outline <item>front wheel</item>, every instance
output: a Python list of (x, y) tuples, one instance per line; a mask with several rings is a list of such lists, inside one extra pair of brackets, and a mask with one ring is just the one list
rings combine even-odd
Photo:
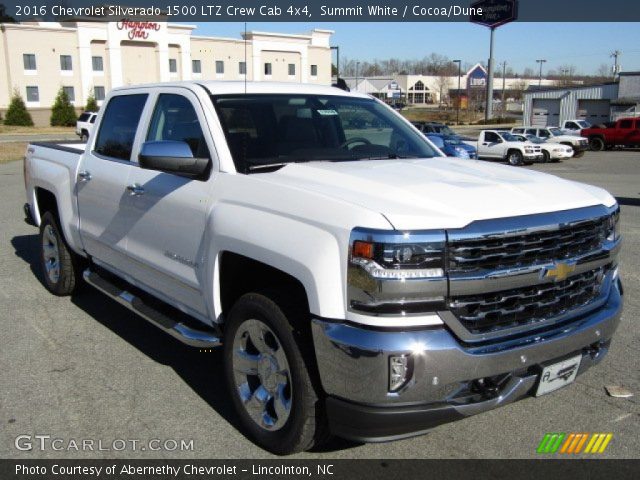
[[(319, 385), (313, 381), (312, 347), (307, 333), (296, 330), (293, 326), (309, 320), (303, 309), (287, 308), (282, 301), (277, 303), (270, 296), (252, 293), (240, 297), (231, 310), (225, 330), (224, 352), (225, 372), (233, 403), (243, 427), (253, 441), (270, 452), (282, 455), (306, 450), (326, 440), (326, 423)], [(296, 318), (299, 314), (306, 317)]]
[(542, 159), (542, 163), (548, 163), (550, 160), (550, 156), (549, 152), (543, 150), (542, 153), (543, 158)]
[(510, 152), (509, 151), (507, 159), (509, 164), (513, 166), (518, 166), (523, 164), (523, 156), (521, 152), (516, 150), (514, 150)]
[(86, 143), (87, 143), (89, 139), (89, 135), (88, 132), (84, 131), (83, 131), (81, 135), (81, 142)]
[(605, 146), (603, 139), (598, 137), (594, 137), (589, 140), (589, 145), (592, 151), (600, 151), (604, 150)]

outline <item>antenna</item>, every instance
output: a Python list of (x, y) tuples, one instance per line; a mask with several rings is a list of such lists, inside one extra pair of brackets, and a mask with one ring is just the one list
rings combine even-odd
[(244, 92), (246, 96), (247, 90), (247, 79), (248, 73), (247, 52), (247, 24), (248, 23), (244, 22), (244, 65), (245, 69), (244, 84)]

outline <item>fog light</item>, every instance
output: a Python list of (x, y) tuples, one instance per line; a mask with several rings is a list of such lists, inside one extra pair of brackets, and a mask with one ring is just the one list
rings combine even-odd
[(410, 379), (412, 362), (410, 355), (402, 355), (398, 356), (390, 356), (389, 365), (389, 392), (396, 392), (406, 385)]

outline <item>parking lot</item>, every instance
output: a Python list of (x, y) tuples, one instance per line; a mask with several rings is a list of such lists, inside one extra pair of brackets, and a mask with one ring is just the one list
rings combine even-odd
[[(51, 296), (41, 284), (37, 263), (37, 230), (23, 222), (24, 190), (21, 161), (0, 165), (0, 220), (1, 228), (0, 321), (3, 329), (0, 362), (0, 458), (192, 458), (267, 458), (271, 455), (255, 446), (241, 434), (222, 380), (221, 352), (203, 352), (186, 347), (155, 329), (118, 304), (88, 287), (72, 298)], [(622, 209), (622, 230), (625, 240), (620, 260), (625, 292), (625, 312), (608, 357), (569, 387), (541, 398), (532, 398), (459, 422), (441, 426), (426, 435), (393, 443), (360, 445), (337, 440), (321, 450), (298, 455), (302, 458), (513, 458), (540, 457), (534, 452), (546, 432), (612, 432), (613, 438), (603, 457), (636, 458), (640, 449), (640, 320), (640, 151), (613, 151), (599, 153), (587, 152), (584, 157), (555, 164), (541, 164), (525, 167), (604, 187), (617, 197)], [(193, 441), (193, 451), (110, 450), (82, 452), (72, 450), (18, 451), (13, 444), (20, 434), (51, 436), (68, 440), (94, 439), (110, 446), (115, 439)], [(606, 385), (623, 385), (636, 394), (628, 399), (608, 397), (604, 389)]]

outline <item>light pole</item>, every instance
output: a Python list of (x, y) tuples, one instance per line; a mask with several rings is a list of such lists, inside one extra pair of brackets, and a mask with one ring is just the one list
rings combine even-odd
[(548, 60), (544, 59), (537, 59), (536, 62), (539, 63), (540, 67), (539, 68), (539, 88), (541, 85), (542, 77), (542, 73), (543, 63), (544, 63)]
[(451, 62), (459, 64), (458, 65), (458, 84), (457, 95), (456, 116), (456, 124), (459, 125), (459, 115), (461, 103), (461, 60), (454, 60)]
[(355, 86), (356, 92), (359, 91), (358, 88), (358, 82), (359, 66), (360, 62), (358, 60), (356, 63), (356, 77)]
[(504, 118), (506, 109), (505, 100), (506, 78), (506, 68), (507, 62), (503, 60), (502, 65), (503, 70), (502, 77), (502, 86), (501, 101), (502, 115)]

